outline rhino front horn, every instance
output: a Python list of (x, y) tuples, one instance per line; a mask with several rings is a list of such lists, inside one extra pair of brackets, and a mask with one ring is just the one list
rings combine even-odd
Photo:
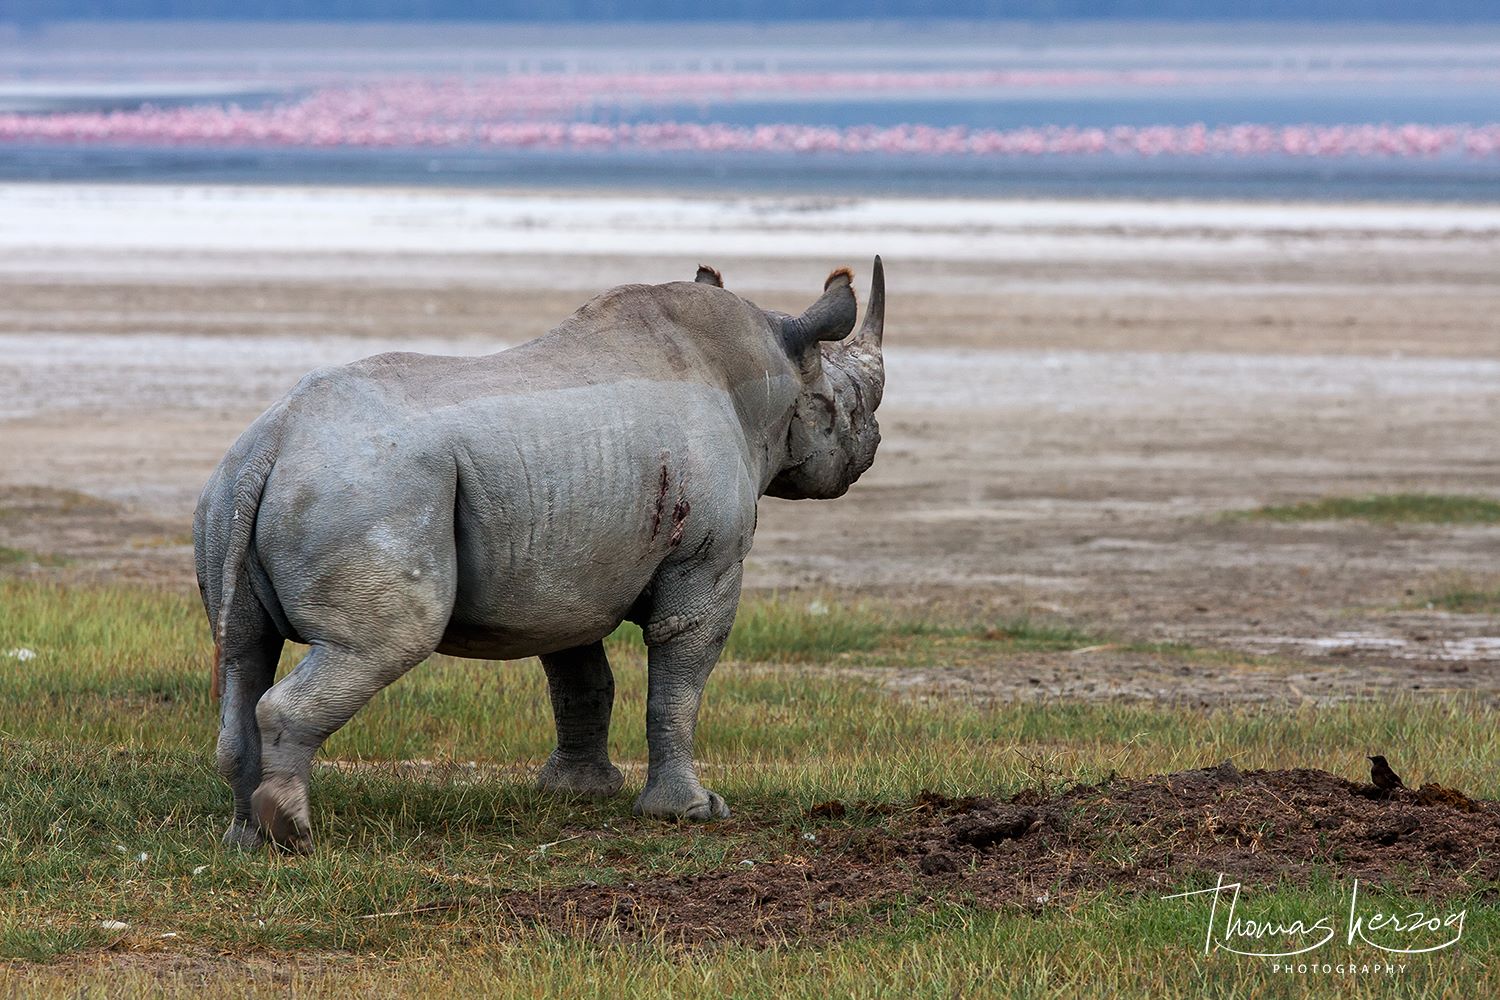
[(863, 322), (857, 335), (850, 340), (845, 350), (845, 356), (853, 365), (860, 382), (869, 396), (871, 410), (877, 407), (882, 399), (885, 380), (882, 346), (883, 338), (885, 286), (882, 262), (878, 255), (874, 260), (870, 294)]
[(882, 347), (883, 338), (885, 286), (882, 259), (877, 255), (874, 259), (870, 292), (864, 320), (854, 341), (855, 345), (868, 346), (877, 351)]

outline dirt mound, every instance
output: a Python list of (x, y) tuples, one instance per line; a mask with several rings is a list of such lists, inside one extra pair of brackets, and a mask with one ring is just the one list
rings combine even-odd
[(1046, 882), (1065, 893), (1110, 884), (1174, 885), (1191, 873), (1221, 871), (1252, 881), (1303, 881), (1316, 865), (1341, 875), (1375, 882), (1399, 872), (1405, 891), (1438, 894), (1500, 878), (1500, 805), (1474, 802), (1461, 794), (1436, 796), (1401, 789), (1390, 794), (1319, 770), (1243, 771), (1227, 765), (1138, 780), (1112, 780), (1096, 786), (1077, 787), (1050, 800), (1028, 792), (1007, 801), (973, 800), (908, 835), (904, 843), (925, 871), (969, 869), (987, 877), (970, 880), (980, 896), (1003, 902), (1015, 895), (1004, 879), (1009, 859), (1020, 860), (1031, 883)]
[(1222, 872), (1249, 883), (1306, 882), (1315, 868), (1374, 884), (1399, 879), (1399, 891), (1416, 896), (1493, 891), (1500, 878), (1500, 803), (1474, 801), (1448, 788), (1439, 796), (1401, 789), (1390, 794), (1319, 770), (1239, 771), (1227, 762), (1216, 767), (1133, 780), (1117, 778), (1050, 796), (1030, 790), (1008, 798), (950, 798), (927, 792), (908, 805), (826, 802), (808, 811), (805, 826), (785, 831), (789, 852), (772, 863), (739, 862), (724, 870), (611, 886), (589, 884), (509, 895), (504, 903), (518, 922), (579, 936), (660, 937), (689, 944), (728, 940), (764, 943), (839, 935), (879, 921), (889, 907), (914, 908), (957, 897), (985, 906), (1037, 908), (1119, 887), (1180, 892), (1192, 876)]

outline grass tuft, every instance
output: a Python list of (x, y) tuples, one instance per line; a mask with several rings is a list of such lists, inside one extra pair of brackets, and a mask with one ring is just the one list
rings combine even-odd
[(1246, 514), (1251, 517), (1285, 522), (1353, 519), (1387, 523), (1435, 523), (1452, 524), (1500, 522), (1500, 502), (1479, 496), (1404, 493), (1375, 495), (1360, 497), (1330, 497), (1288, 505), (1262, 507)]
[(1457, 613), (1482, 613), (1500, 611), (1500, 587), (1481, 590), (1471, 590), (1465, 589), (1451, 590), (1430, 596), (1428, 604), (1436, 608)]
[(1455, 574), (1440, 579), (1429, 589), (1412, 600), (1411, 604), (1415, 607), (1464, 614), (1480, 614), (1500, 612), (1500, 581), (1493, 578), (1481, 579), (1465, 574)]
[(5, 546), (0, 546), (0, 567), (34, 564), (45, 566), (58, 566), (65, 565), (67, 560), (58, 556), (36, 553), (21, 549)]
[(990, 642), (1002, 642), (1022, 651), (1049, 651), (1066, 650), (1098, 644), (1102, 641), (1097, 635), (1060, 623), (1036, 621), (1028, 617), (1019, 617), (998, 622), (979, 631), (979, 637)]

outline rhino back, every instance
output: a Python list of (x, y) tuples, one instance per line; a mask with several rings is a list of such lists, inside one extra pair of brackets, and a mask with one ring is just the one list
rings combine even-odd
[(473, 357), (449, 357), (400, 352), (379, 355), (345, 366), (344, 371), (384, 383), (390, 393), (415, 411), (460, 405), (487, 397), (543, 390), (595, 386), (628, 381), (687, 382), (725, 388), (761, 381), (767, 373), (791, 375), (790, 361), (780, 352), (764, 312), (729, 292), (700, 284), (680, 282), (654, 286), (626, 285), (597, 296), (548, 334), (496, 354)]
[[(749, 545), (759, 488), (735, 379), (770, 379), (758, 358), (718, 339), (755, 334), (753, 330), (687, 331), (649, 301), (611, 305), (582, 325), (583, 311), (552, 334), (512, 350), (481, 358), (388, 354), (309, 376), (288, 398), (280, 454), (266, 491), (257, 538), (259, 554), (292, 623), (318, 615), (298, 615), (297, 602), (314, 599), (374, 560), (421, 561), (421, 571), (453, 574), (455, 594), (447, 651), (482, 656), (530, 655), (598, 639), (623, 618), (664, 561), (742, 555)], [(738, 369), (719, 360), (740, 358)]]

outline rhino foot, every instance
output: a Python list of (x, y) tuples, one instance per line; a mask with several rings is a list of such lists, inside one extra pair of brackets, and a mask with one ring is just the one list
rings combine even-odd
[(261, 834), (277, 847), (291, 853), (311, 853), (312, 843), (309, 814), (305, 787), (294, 779), (285, 777), (273, 777), (262, 782), (252, 796), (252, 808)]
[(538, 775), (537, 787), (543, 791), (574, 796), (605, 798), (613, 796), (620, 791), (624, 783), (624, 775), (617, 767), (608, 762), (571, 763), (561, 760), (554, 753), (542, 767)]
[(236, 820), (227, 829), (222, 839), (222, 844), (227, 847), (248, 851), (255, 851), (263, 846), (264, 840), (259, 830), (252, 823)]
[(726, 801), (718, 794), (700, 786), (672, 785), (659, 785), (655, 787), (648, 785), (635, 802), (633, 809), (634, 815), (654, 818), (702, 822), (728, 818), (731, 813)]

